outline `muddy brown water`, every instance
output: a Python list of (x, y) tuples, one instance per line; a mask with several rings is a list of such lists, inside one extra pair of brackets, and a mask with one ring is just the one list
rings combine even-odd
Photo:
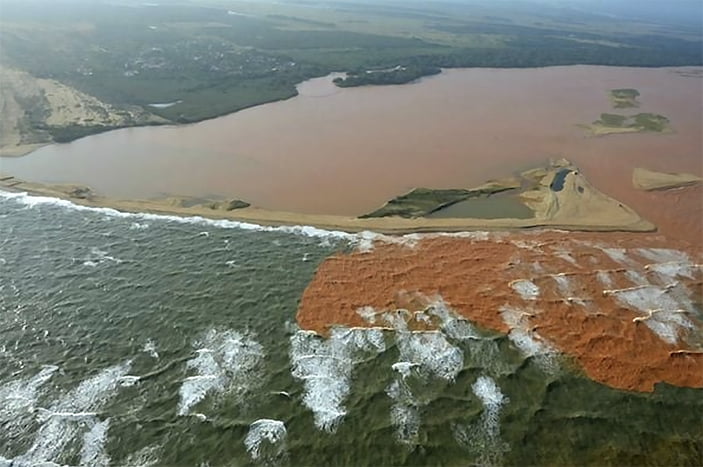
[[(694, 241), (701, 238), (703, 212), (700, 187), (662, 193), (635, 192), (631, 184), (632, 168), (640, 166), (655, 170), (703, 174), (703, 124), (703, 78), (682, 76), (677, 70), (584, 66), (536, 69), (452, 69), (410, 85), (337, 89), (327, 76), (301, 84), (299, 97), (242, 111), (235, 114), (187, 126), (124, 129), (84, 138), (72, 143), (48, 146), (22, 158), (0, 160), (1, 171), (34, 181), (85, 183), (106, 195), (124, 198), (154, 197), (164, 194), (237, 197), (269, 209), (349, 215), (357, 215), (374, 209), (388, 199), (415, 186), (436, 187), (470, 187), (556, 157), (566, 157), (581, 167), (594, 186), (626, 203), (659, 226), (664, 233)], [(610, 88), (637, 87), (642, 105), (634, 112), (654, 112), (670, 117), (675, 133), (588, 137), (577, 124), (590, 122), (612, 109), (607, 93)]]

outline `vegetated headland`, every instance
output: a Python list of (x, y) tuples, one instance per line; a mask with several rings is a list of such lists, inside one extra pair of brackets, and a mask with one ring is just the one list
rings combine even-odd
[(192, 4), (135, 4), (126, 0), (99, 4), (9, 0), (3, 6), (2, 27), (3, 109), (0, 155), (22, 155), (46, 143), (70, 141), (81, 136), (127, 126), (195, 122), (296, 95), (296, 83), (335, 71), (348, 72), (347, 78), (338, 78), (338, 86), (353, 86), (406, 83), (453, 67), (536, 67), (577, 64), (661, 67), (703, 64), (700, 35), (695, 24), (682, 23), (673, 28), (665, 17), (614, 21), (609, 17), (545, 6), (538, 12), (504, 6), (434, 5), (430, 8), (382, 2), (374, 5), (336, 5), (322, 9), (313, 5), (258, 2), (234, 4), (225, 8), (217, 0), (208, 0)]

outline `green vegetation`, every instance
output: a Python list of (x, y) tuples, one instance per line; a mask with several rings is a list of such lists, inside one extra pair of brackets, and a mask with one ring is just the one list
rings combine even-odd
[(367, 70), (363, 72), (356, 72), (348, 74), (346, 78), (335, 78), (334, 83), (340, 87), (350, 87), (370, 85), (405, 84), (413, 81), (425, 76), (435, 75), (441, 72), (440, 68), (433, 66), (416, 66), (399, 66), (386, 70)]
[[(528, 67), (577, 64), (644, 66), (702, 65), (700, 32), (691, 25), (673, 25), (650, 18), (643, 20), (620, 18), (616, 21), (604, 16), (544, 5), (539, 8), (511, 5), (444, 3), (401, 3), (384, 0), (372, 3), (327, 2), (323, 8), (313, 2), (246, 2), (218, 0), (180, 1), (160, 4), (129, 0), (106, 2), (78, 2), (66, 0), (3, 0), (0, 28), (2, 32), (1, 64), (28, 72), (37, 78), (51, 78), (115, 106), (140, 106), (173, 122), (195, 122), (266, 102), (295, 96), (297, 82), (341, 70), (350, 74), (337, 85), (400, 84), (433, 74), (445, 67)], [(151, 108), (148, 104), (181, 101), (168, 108)], [(83, 130), (67, 129), (59, 138), (67, 139)], [(98, 125), (85, 130), (103, 130)]]
[(627, 88), (621, 89), (614, 89), (610, 91), (610, 98), (612, 103), (615, 108), (630, 108), (639, 107), (639, 103), (637, 99), (640, 95), (639, 91), (635, 89)]
[(459, 202), (472, 198), (483, 197), (512, 189), (512, 186), (503, 186), (499, 184), (487, 185), (472, 190), (460, 189), (439, 189), (417, 188), (405, 194), (392, 199), (379, 209), (368, 214), (359, 217), (363, 218), (396, 216), (408, 218), (423, 217)]
[(641, 113), (630, 116), (604, 113), (600, 115), (600, 119), (595, 121), (588, 127), (594, 135), (601, 135), (621, 133), (635, 133), (644, 132), (665, 133), (671, 131), (669, 119), (659, 114), (647, 113)]

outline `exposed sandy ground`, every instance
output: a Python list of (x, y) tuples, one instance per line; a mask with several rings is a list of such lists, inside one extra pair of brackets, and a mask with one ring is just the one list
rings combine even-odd
[(43, 145), (53, 142), (51, 135), (39, 126), (62, 127), (78, 125), (83, 126), (101, 125), (109, 127), (165, 122), (162, 118), (149, 113), (136, 106), (125, 108), (113, 106), (54, 80), (37, 78), (25, 72), (3, 66), (0, 70), (0, 109), (2, 116), (0, 123), (0, 156), (18, 156), (23, 155)]
[(528, 205), (535, 210), (536, 217), (530, 219), (426, 218), (409, 219), (397, 217), (369, 218), (354, 218), (341, 216), (308, 214), (266, 210), (253, 207), (231, 210), (212, 209), (209, 202), (194, 206), (181, 202), (174, 202), (173, 198), (158, 200), (118, 200), (94, 195), (89, 188), (75, 185), (48, 185), (21, 181), (12, 177), (0, 177), (0, 188), (68, 199), (76, 203), (88, 206), (107, 207), (130, 212), (147, 212), (226, 219), (268, 225), (307, 225), (325, 229), (358, 232), (368, 230), (382, 233), (397, 234), (424, 232), (451, 232), (471, 230), (495, 230), (549, 227), (573, 230), (602, 231), (651, 231), (655, 229), (654, 225), (638, 216), (633, 210), (594, 189), (575, 168), (565, 177), (563, 189), (557, 192), (551, 190), (549, 186), (557, 170), (564, 169), (561, 165), (548, 170), (541, 170), (536, 177), (541, 182), (537, 188), (523, 194)]
[(691, 185), (700, 184), (703, 180), (703, 178), (692, 174), (684, 173), (667, 173), (654, 171), (642, 168), (635, 168), (633, 171), (632, 181), (635, 188), (648, 191), (657, 190), (662, 190), (674, 188), (678, 188)]
[(325, 334), (336, 324), (353, 327), (397, 327), (398, 316), (402, 317), (410, 329), (427, 329), (443, 306), (483, 327), (507, 334), (525, 356), (538, 359), (551, 359), (560, 351), (568, 355), (594, 380), (616, 388), (639, 391), (652, 391), (658, 382), (690, 387), (703, 387), (703, 318), (700, 307), (703, 278), (700, 251), (657, 235), (647, 234), (607, 234), (546, 231), (527, 233), (477, 233), (454, 236), (428, 236), (385, 239), (350, 254), (340, 253), (323, 261), (302, 297), (297, 316), (301, 328)]

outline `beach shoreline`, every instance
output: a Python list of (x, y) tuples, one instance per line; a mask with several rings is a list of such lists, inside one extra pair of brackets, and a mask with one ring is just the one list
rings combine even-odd
[(581, 217), (572, 217), (565, 220), (538, 216), (528, 219), (432, 218), (404, 218), (396, 217), (360, 218), (335, 215), (311, 214), (269, 210), (256, 207), (248, 207), (230, 210), (215, 209), (204, 206), (179, 206), (172, 197), (161, 200), (123, 200), (94, 195), (89, 188), (78, 185), (53, 185), (24, 181), (11, 176), (0, 176), (0, 190), (37, 196), (43, 196), (66, 200), (77, 205), (93, 208), (108, 208), (130, 213), (146, 213), (187, 217), (200, 217), (217, 220), (228, 220), (265, 226), (309, 226), (321, 229), (354, 233), (368, 231), (391, 235), (422, 233), (474, 231), (521, 230), (543, 228), (583, 231), (614, 232), (653, 232), (657, 227), (642, 218), (637, 218), (626, 224), (608, 221), (608, 219), (588, 219)]

